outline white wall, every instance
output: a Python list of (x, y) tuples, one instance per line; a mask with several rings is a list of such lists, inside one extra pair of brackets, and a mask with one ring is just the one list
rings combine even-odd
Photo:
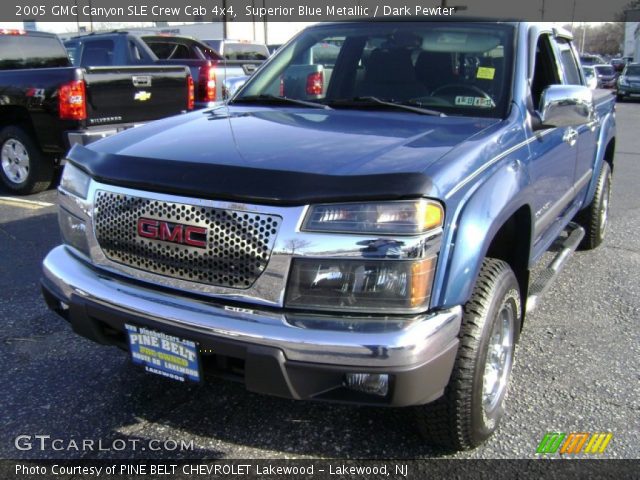
[(638, 26), (640, 25), (640, 22), (625, 22), (625, 29), (623, 49), (623, 56), (629, 56), (633, 55), (636, 48), (637, 36), (636, 38)]

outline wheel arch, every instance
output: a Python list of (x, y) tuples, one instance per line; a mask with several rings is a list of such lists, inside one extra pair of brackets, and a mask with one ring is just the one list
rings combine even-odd
[[(528, 178), (521, 166), (513, 169), (513, 165), (501, 169), (472, 194), (459, 211), (458, 217), (452, 224), (453, 235), (449, 244), (447, 261), (441, 263), (445, 273), (439, 297), (441, 305), (445, 306), (465, 304), (470, 298), (484, 258), (491, 257), (505, 261), (513, 270), (519, 283), (523, 315), (529, 283), (529, 261), (531, 253), (533, 229), (533, 212), (528, 199)], [(498, 196), (496, 192), (504, 192)]]
[(26, 108), (15, 106), (0, 106), (0, 129), (9, 126), (16, 126), (24, 129), (35, 138), (35, 133), (33, 124), (30, 116)]

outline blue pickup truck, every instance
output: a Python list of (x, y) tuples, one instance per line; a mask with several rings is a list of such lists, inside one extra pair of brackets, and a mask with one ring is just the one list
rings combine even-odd
[[(615, 145), (615, 99), (611, 92), (587, 89), (570, 34), (542, 24), (477, 22), (349, 22), (312, 25), (283, 47), (223, 106), (162, 120), (70, 151), (59, 191), (59, 218), (64, 244), (51, 251), (44, 261), (43, 291), (48, 305), (84, 337), (129, 351), (132, 361), (149, 372), (184, 382), (199, 382), (211, 374), (242, 381), (248, 390), (287, 398), (398, 407), (412, 409), (417, 427), (430, 442), (455, 450), (474, 448), (490, 437), (505, 415), (505, 400), (516, 345), (525, 320), (575, 250), (597, 248), (606, 234)], [(292, 86), (290, 71), (300, 71), (317, 45), (331, 45), (331, 53)]]

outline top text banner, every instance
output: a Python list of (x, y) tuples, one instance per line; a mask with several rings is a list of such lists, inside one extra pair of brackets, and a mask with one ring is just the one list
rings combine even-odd
[(445, 19), (451, 20), (472, 17), (562, 22), (585, 21), (619, 21), (629, 0), (557, 0), (553, 1), (535, 0), (331, 0), (322, 2), (318, 0), (3, 0), (0, 4), (0, 21), (119, 22), (209, 22), (216, 21), (239, 22), (266, 21), (275, 22), (298, 21), (306, 22), (351, 20), (356, 19), (396, 19), (400, 17), (418, 21)]

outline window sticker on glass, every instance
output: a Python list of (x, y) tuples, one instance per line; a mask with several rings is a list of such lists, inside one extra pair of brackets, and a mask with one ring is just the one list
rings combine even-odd
[(460, 106), (464, 106), (486, 108), (491, 108), (495, 106), (494, 101), (490, 98), (481, 97), (461, 96), (455, 96), (455, 105)]
[(478, 67), (477, 76), (476, 74), (477, 79), (493, 80), (495, 75), (495, 68), (489, 67)]

